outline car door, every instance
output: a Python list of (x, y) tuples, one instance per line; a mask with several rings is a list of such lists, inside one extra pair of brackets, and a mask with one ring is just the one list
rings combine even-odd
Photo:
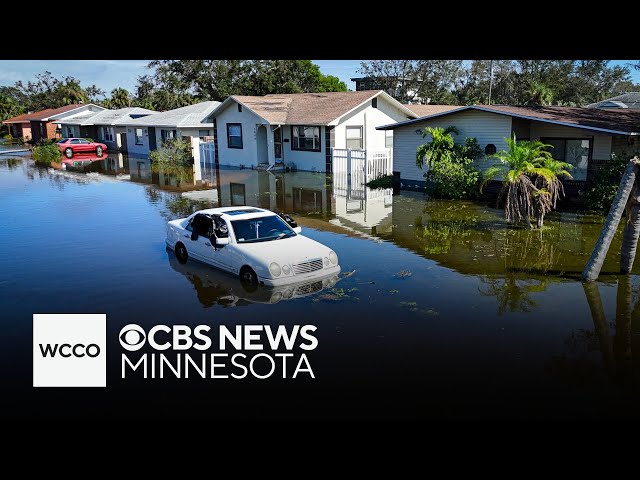
[(216, 248), (211, 243), (210, 237), (213, 231), (213, 222), (210, 217), (202, 214), (197, 214), (189, 225), (187, 230), (198, 232), (197, 238), (193, 239), (193, 235), (187, 242), (187, 249), (190, 255), (199, 260), (218, 267), (224, 268), (220, 260), (221, 254), (221, 248)]
[(85, 152), (89, 152), (92, 148), (91, 144), (88, 140), (84, 139), (79, 139), (79, 143), (78, 147), (80, 151)]
[(65, 147), (70, 147), (74, 153), (82, 151), (80, 149), (79, 139), (71, 139), (67, 144)]

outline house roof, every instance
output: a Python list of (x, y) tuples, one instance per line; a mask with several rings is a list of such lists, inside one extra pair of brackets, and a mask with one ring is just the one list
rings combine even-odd
[(460, 108), (460, 106), (450, 105), (424, 104), (405, 104), (405, 106), (416, 114), (420, 117), (448, 111), (451, 110)]
[(594, 103), (587, 105), (587, 108), (617, 108), (612, 105), (616, 105), (619, 109), (620, 108), (640, 109), (640, 92), (628, 92), (623, 94), (606, 99), (599, 102)]
[(205, 126), (209, 128), (213, 126), (212, 122), (206, 122), (207, 118), (211, 112), (217, 108), (221, 103), (217, 101), (206, 101), (168, 111), (155, 113), (126, 122), (126, 125), (137, 126), (179, 127), (186, 128), (191, 127), (196, 128)]
[(571, 127), (622, 135), (640, 135), (640, 110), (600, 109), (595, 109), (580, 107), (541, 106), (517, 106), (495, 105), (476, 105), (455, 108), (444, 112), (436, 113), (416, 119), (378, 127), (379, 130), (387, 130), (433, 118), (440, 117), (469, 110), (476, 110), (543, 122)]
[(3, 121), (2, 123), (23, 123), (31, 121), (47, 121), (51, 118), (61, 114), (66, 113), (87, 106), (92, 105), (96, 107), (103, 108), (90, 103), (88, 104), (73, 104), (53, 109), (47, 109), (27, 114), (23, 114)]
[(67, 120), (63, 119), (60, 120), (61, 123), (71, 125), (80, 125), (84, 126), (91, 125), (124, 125), (128, 124), (134, 119), (156, 113), (157, 112), (148, 109), (137, 107), (128, 107), (124, 108), (111, 110), (105, 110), (98, 112), (92, 112), (88, 114), (71, 118)]
[(395, 104), (410, 117), (416, 117), (416, 114), (381, 90), (374, 91), (336, 92), (285, 94), (271, 94), (263, 96), (233, 96), (226, 99), (213, 113), (223, 110), (230, 102), (234, 101), (243, 105), (270, 124), (278, 125), (287, 124), (326, 125), (336, 124), (340, 118), (369, 101), (375, 97), (382, 96)]

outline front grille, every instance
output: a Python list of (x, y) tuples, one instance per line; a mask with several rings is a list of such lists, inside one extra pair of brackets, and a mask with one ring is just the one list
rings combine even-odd
[(294, 274), (299, 275), (304, 274), (322, 269), (323, 265), (322, 259), (313, 260), (297, 264), (293, 264), (293, 270)]
[(322, 281), (319, 281), (303, 285), (296, 288), (293, 295), (297, 295), (301, 296), (310, 294), (322, 290), (323, 286)]

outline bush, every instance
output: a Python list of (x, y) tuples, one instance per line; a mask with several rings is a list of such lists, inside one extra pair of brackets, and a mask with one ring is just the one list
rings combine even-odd
[(596, 174), (591, 187), (585, 194), (585, 206), (590, 210), (607, 212), (610, 208), (618, 188), (622, 176), (630, 158), (631, 158), (639, 152), (628, 153), (623, 151), (618, 153), (612, 153), (610, 161), (603, 166)]
[(367, 187), (375, 189), (384, 188), (393, 188), (393, 175), (383, 175), (373, 180), (372, 180), (365, 184)]
[(193, 173), (193, 167), (192, 169), (193, 160), (190, 143), (180, 138), (166, 140), (157, 150), (150, 152), (150, 158), (152, 162), (151, 168), (154, 172), (171, 175), (175, 175), (180, 180), (188, 180), (192, 179)]
[(58, 162), (62, 156), (61, 152), (55, 143), (45, 143), (45, 144), (33, 147), (32, 158), (38, 162), (45, 163), (49, 165), (53, 162)]
[(437, 163), (424, 175), (426, 183), (425, 190), (428, 195), (433, 198), (450, 199), (473, 198), (477, 196), (479, 189), (480, 172), (471, 165), (473, 161), (467, 158), (461, 158), (452, 157), (443, 159)]

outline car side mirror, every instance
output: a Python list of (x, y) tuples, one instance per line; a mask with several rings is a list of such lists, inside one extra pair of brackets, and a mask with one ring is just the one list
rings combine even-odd
[(198, 233), (194, 230), (191, 235), (191, 240), (195, 241), (196, 240), (198, 239)]
[(296, 233), (300, 234), (302, 232), (302, 228), (298, 226), (299, 227), (294, 227), (293, 229)]

